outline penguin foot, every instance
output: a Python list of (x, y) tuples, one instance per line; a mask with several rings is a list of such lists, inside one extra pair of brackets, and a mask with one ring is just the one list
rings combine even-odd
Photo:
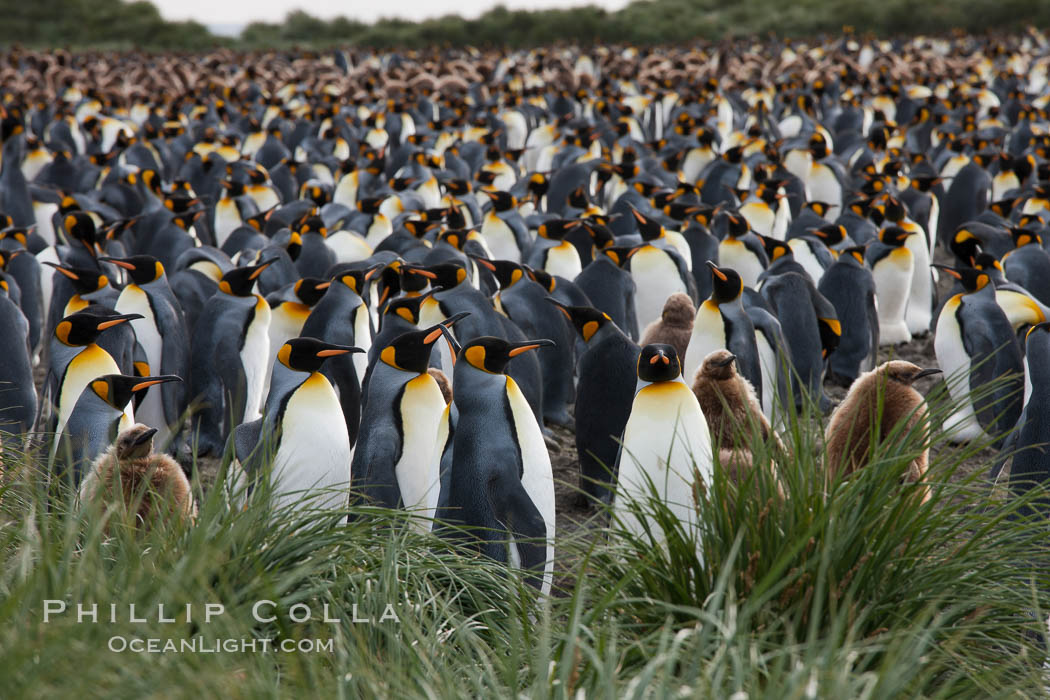
[(567, 411), (563, 408), (560, 412), (556, 411), (550, 411), (545, 408), (544, 413), (544, 419), (545, 423), (554, 425), (572, 430), (574, 427), (574, 422)]

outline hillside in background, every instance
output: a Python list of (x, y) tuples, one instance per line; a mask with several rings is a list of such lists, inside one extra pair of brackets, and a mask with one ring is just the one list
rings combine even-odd
[(512, 11), (500, 6), (472, 20), (448, 16), (416, 23), (393, 19), (367, 24), (345, 18), (322, 20), (300, 11), (290, 13), (283, 23), (252, 23), (237, 37), (215, 35), (198, 22), (171, 22), (164, 19), (150, 2), (113, 0), (0, 0), (0, 45), (17, 43), (37, 47), (88, 47), (198, 50), (216, 45), (249, 48), (350, 45), (374, 47), (416, 47), (428, 45), (505, 45), (516, 47), (568, 42), (674, 43), (698, 38), (711, 39), (771, 33), (793, 36), (839, 31), (845, 25), (882, 35), (944, 32), (955, 29), (973, 32), (1014, 29), (1023, 24), (1050, 27), (1050, 4), (1039, 0), (955, 0), (948, 4), (923, 0), (887, 0), (877, 3), (858, 3), (847, 0), (744, 0), (732, 3), (721, 0), (637, 0), (615, 13), (591, 6), (560, 10)]

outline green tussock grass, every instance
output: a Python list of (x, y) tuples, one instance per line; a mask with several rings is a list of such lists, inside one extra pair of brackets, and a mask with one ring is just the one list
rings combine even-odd
[[(784, 433), (790, 459), (755, 446), (755, 470), (740, 486), (729, 483), (722, 471), (697, 495), (698, 529), (686, 532), (655, 497), (629, 505), (661, 528), (667, 543), (611, 525), (599, 533), (582, 533), (558, 542), (559, 571), (555, 593), (545, 602), (514, 572), (411, 527), (405, 514), (356, 506), (349, 525), (342, 514), (270, 510), (260, 497), (232, 509), (221, 487), (203, 493), (197, 523), (137, 530), (112, 512), (106, 529), (98, 508), (77, 508), (68, 492), (49, 496), (31, 459), (8, 461), (0, 498), (0, 677), (4, 697), (52, 697), (104, 691), (109, 697), (262, 697), (328, 693), (331, 697), (574, 696), (582, 690), (590, 697), (1029, 697), (1044, 693), (1045, 623), (1050, 606), (1045, 521), (1017, 516), (1032, 497), (1005, 500), (992, 493), (982, 474), (964, 475), (960, 465), (981, 446), (948, 447), (937, 431), (928, 485), (900, 483), (908, 463), (921, 449), (925, 430), (900, 431), (878, 445), (871, 466), (848, 479), (825, 480), (817, 418), (807, 411), (788, 417)], [(314, 653), (114, 653), (107, 647), (112, 636), (181, 640), (196, 637), (330, 641), (332, 649)], [(930, 394), (931, 425), (939, 425), (951, 407), (945, 390)], [(100, 622), (76, 624), (75, 602), (99, 604)], [(257, 622), (251, 614), (256, 600), (274, 600), (277, 621)], [(353, 623), (350, 606), (374, 620), (391, 604), (400, 622)], [(71, 609), (43, 624), (45, 600), (66, 600)], [(287, 611), (300, 602), (309, 606), (314, 619), (296, 624)], [(179, 611), (176, 623), (156, 622), (157, 604)], [(222, 603), (225, 613), (204, 625), (205, 603)], [(151, 621), (128, 622), (130, 603)], [(106, 620), (110, 603), (118, 604), (118, 623)], [(340, 623), (321, 620), (325, 603)], [(194, 621), (180, 614), (186, 603), (194, 604)], [(780, 483), (766, 467), (777, 459)]]

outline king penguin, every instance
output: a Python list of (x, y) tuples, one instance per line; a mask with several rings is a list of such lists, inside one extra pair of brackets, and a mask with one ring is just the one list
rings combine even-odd
[[(29, 324), (18, 305), (10, 299), (8, 293), (9, 285), (4, 275), (0, 274), (0, 326), (6, 330), (0, 336), (0, 392), (0, 434), (22, 435), (33, 428), (37, 410), (37, 396), (34, 388), (33, 375), (28, 344)], [(14, 441), (4, 440), (8, 447)]]
[(612, 320), (608, 314), (591, 307), (567, 306), (550, 298), (549, 302), (561, 309), (582, 339), (585, 347), (577, 362), (578, 378), (575, 409), (575, 439), (580, 468), (580, 486), (583, 503), (589, 503), (589, 498), (608, 504), (612, 499), (616, 475), (614, 470), (619, 449), (619, 440), (629, 417), (635, 391), (633, 376), (636, 371), (639, 348)]
[[(987, 438), (998, 443), (1016, 423), (1021, 411), (1023, 384), (1023, 362), (1020, 349), (1009, 320), (996, 301), (995, 289), (987, 274), (970, 268), (940, 267), (944, 272), (962, 283), (964, 291), (949, 298), (942, 308), (937, 321), (934, 342), (936, 357), (945, 374), (955, 411), (945, 422), (944, 429), (953, 441), (958, 442)], [(997, 382), (990, 390), (986, 385), (991, 382)]]
[(420, 518), (416, 523), (422, 530), (430, 531), (440, 495), (440, 464), (446, 436), (442, 436), (442, 427), (447, 426), (449, 410), (438, 383), (428, 370), (432, 345), (443, 336), (442, 326), (450, 326), (468, 313), (463, 312), (427, 329), (401, 334), (379, 352), (379, 360), (370, 374), (363, 402), (365, 409), (362, 416), (360, 438), (355, 448), (351, 470), (353, 492), (371, 503), (389, 508), (404, 508)]
[[(150, 256), (136, 256), (128, 258), (99, 258), (104, 262), (109, 262), (126, 271), (130, 279), (118, 298), (114, 308), (120, 313), (134, 313), (142, 316), (130, 323), (145, 354), (148, 367), (140, 368), (139, 375), (161, 374), (188, 377), (189, 361), (189, 337), (180, 305), (169, 285), (162, 262)], [(148, 390), (144, 398), (136, 407), (136, 420), (158, 429), (154, 440), (165, 449), (170, 445), (185, 407), (185, 390), (180, 382), (163, 382), (155, 389)]]
[(227, 436), (238, 423), (257, 418), (262, 397), (267, 359), (270, 308), (265, 299), (252, 291), (258, 278), (273, 260), (268, 260), (254, 266), (235, 268), (223, 275), (216, 293), (207, 301), (193, 330), (190, 358), (191, 364), (189, 396), (200, 405), (192, 419), (191, 445), (195, 441), (198, 455), (218, 454)]
[(628, 531), (642, 537), (652, 528), (661, 541), (667, 537), (658, 525), (641, 523), (632, 507), (632, 500), (646, 513), (646, 500), (654, 494), (680, 520), (689, 538), (697, 521), (697, 480), (708, 486), (713, 482), (713, 462), (708, 425), (695, 395), (683, 379), (680, 361), (672, 345), (652, 344), (641, 349), (636, 370), (638, 385), (629, 418), (625, 427), (618, 461), (616, 495), (613, 513), (620, 525)]
[(453, 461), (448, 508), (439, 519), (471, 528), (482, 553), (494, 559), (531, 572), (529, 581), (545, 596), (549, 594), (553, 576), (555, 521), (555, 496), (551, 462), (539, 424), (516, 382), (504, 373), (509, 360), (523, 353), (550, 344), (550, 340), (528, 340), (511, 343), (491, 335), (471, 339), (459, 352), (453, 375), (454, 403), (459, 415), (453, 445)]
[(363, 351), (359, 348), (340, 346), (307, 337), (290, 339), (278, 352), (262, 418), (238, 426), (231, 435), (234, 462), (230, 487), (235, 500), (244, 497), (243, 489), (268, 479), (269, 494), (275, 507), (284, 507), (336, 509), (346, 506), (351, 475), (352, 448), (335, 389), (319, 370), (326, 359)]
[(720, 267), (712, 262), (708, 261), (713, 283), (711, 297), (702, 302), (696, 313), (683, 367), (683, 375), (691, 379), (707, 355), (717, 349), (728, 349), (736, 358), (741, 373), (761, 396), (763, 379), (753, 323), (744, 308), (743, 301), (744, 283), (735, 270)]
[(827, 269), (818, 286), (818, 291), (833, 305), (840, 320), (842, 333), (839, 344), (829, 361), (829, 379), (847, 387), (860, 374), (874, 368), (879, 344), (879, 324), (875, 284), (871, 271), (865, 266), (864, 247), (851, 247), (842, 252), (836, 261)]
[(867, 248), (866, 261), (871, 268), (878, 302), (879, 332), (880, 345), (894, 345), (910, 341), (911, 337), (905, 317), (908, 305), (915, 261), (912, 252), (906, 245), (906, 239), (913, 234), (899, 227), (891, 226), (880, 231), (878, 240), (871, 243)]

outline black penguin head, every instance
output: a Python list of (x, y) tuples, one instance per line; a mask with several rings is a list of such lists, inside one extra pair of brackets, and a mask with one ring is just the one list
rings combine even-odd
[(509, 211), (517, 206), (517, 201), (509, 192), (488, 190), (480, 191), (491, 199), (494, 211), (499, 212)]
[(553, 293), (556, 287), (556, 278), (545, 271), (541, 269), (534, 269), (528, 266), (524, 266), (527, 274), (531, 280), (543, 287), (549, 293)]
[(70, 280), (77, 294), (88, 294), (108, 286), (109, 282), (107, 277), (99, 270), (95, 269), (66, 266), (61, 265), (46, 260), (43, 264), (53, 267), (59, 273)]
[(701, 365), (700, 370), (701, 375), (715, 380), (722, 381), (732, 378), (736, 373), (735, 361), (738, 358), (726, 349), (720, 349), (711, 352), (704, 359)]
[(610, 246), (600, 250), (600, 254), (604, 256), (621, 268), (627, 268), (631, 257), (637, 251), (638, 247), (618, 246)]
[(907, 238), (912, 232), (906, 230), (898, 226), (888, 226), (880, 231), (879, 236), (879, 240), (883, 243), (890, 246), (899, 247), (904, 245)]
[(144, 318), (139, 314), (99, 313), (95, 311), (84, 310), (63, 318), (57, 325), (54, 332), (55, 338), (67, 346), (85, 346), (94, 342), (103, 331), (129, 321)]
[(133, 283), (137, 285), (147, 284), (161, 278), (164, 274), (164, 267), (160, 261), (150, 255), (141, 255), (124, 258), (99, 257), (100, 261), (110, 263), (128, 271), (128, 275)]
[(816, 200), (812, 200), (804, 203), (803, 208), (810, 210), (822, 218), (827, 214), (830, 209), (831, 205), (827, 202)]
[(97, 229), (93, 218), (85, 212), (81, 211), (73, 211), (66, 215), (63, 221), (67, 232), (73, 240), (78, 241), (93, 255), (96, 253)]
[(516, 284), (527, 276), (525, 269), (522, 265), (508, 260), (490, 260), (477, 256), (471, 256), (476, 262), (491, 271), (499, 284), (501, 290), (505, 290)]
[(883, 215), (885, 220), (890, 222), (897, 223), (901, 222), (905, 217), (906, 213), (903, 205), (899, 200), (891, 196), (886, 198), (882, 206)]
[(736, 271), (729, 268), (720, 268), (710, 260), (706, 262), (711, 271), (713, 285), (711, 298), (717, 304), (729, 303), (735, 301), (743, 292), (744, 285), (740, 276)]
[(153, 438), (158, 429), (139, 423), (121, 432), (114, 443), (116, 457), (120, 460), (138, 459), (148, 457), (153, 451)]
[(1041, 236), (1035, 231), (1026, 228), (1016, 227), (1011, 227), (1010, 230), (1012, 239), (1015, 247), (1020, 248), (1020, 247), (1034, 243), (1041, 245), (1042, 243)]
[(964, 228), (959, 228), (953, 235), (949, 243), (949, 248), (958, 261), (966, 265), (972, 265), (976, 257), (980, 250), (980, 239), (968, 230)]
[(864, 266), (865, 262), (866, 246), (853, 246), (843, 250), (839, 260), (847, 260), (851, 258), (856, 261), (859, 265)]
[(538, 236), (545, 239), (554, 240), (563, 240), (566, 235), (572, 230), (581, 224), (581, 220), (563, 219), (557, 219), (542, 223), (537, 230)]
[(340, 271), (330, 282), (343, 284), (359, 295), (363, 295), (367, 282), (371, 279), (384, 267), (381, 263), (367, 268), (361, 269), (348, 269)]
[(515, 342), (509, 342), (500, 338), (489, 336), (482, 336), (473, 339), (462, 347), (459, 353), (459, 360), (465, 361), (473, 368), (492, 374), (502, 374), (510, 360), (523, 353), (544, 346), (555, 346), (554, 341), (546, 339), (530, 340)]
[(662, 225), (656, 220), (646, 216), (637, 210), (632, 208), (632, 214), (637, 223), (638, 231), (644, 241), (649, 241), (656, 240), (666, 235)]
[(970, 293), (978, 291), (986, 287), (991, 280), (988, 273), (971, 267), (959, 268), (954, 268), (946, 265), (934, 264), (933, 266), (944, 271), (947, 274), (959, 281), (966, 292)]
[(253, 288), (258, 278), (276, 259), (272, 258), (255, 265), (235, 268), (227, 272), (221, 279), (219, 283), (219, 290), (225, 294), (242, 297), (251, 296)]
[(407, 231), (416, 238), (423, 238), (429, 232), (440, 225), (441, 221), (405, 220), (402, 224)]
[(310, 337), (301, 337), (291, 339), (284, 344), (277, 353), (277, 359), (287, 368), (295, 371), (313, 373), (319, 370), (327, 358), (353, 353), (365, 352), (362, 348), (332, 344)]
[(733, 238), (745, 235), (750, 229), (748, 222), (743, 216), (735, 212), (727, 212), (727, 235)]
[(432, 345), (443, 336), (443, 328), (447, 329), (463, 318), (471, 314), (468, 312), (461, 312), (438, 324), (426, 329), (404, 333), (396, 338), (380, 352), (380, 360), (390, 366), (398, 369), (422, 374), (427, 371), (430, 361)]
[(638, 361), (637, 370), (638, 379), (650, 382), (662, 382), (673, 381), (679, 378), (682, 372), (680, 360), (674, 347), (666, 344), (649, 344), (642, 348)]
[(298, 280), (293, 287), (293, 291), (296, 297), (304, 304), (309, 307), (313, 307), (324, 295), (331, 284), (331, 281), (308, 277)]
[(982, 252), (977, 254), (974, 258), (972, 267), (979, 271), (988, 273), (991, 278), (1001, 277), (1003, 273), (1003, 268), (999, 260), (989, 253)]
[(754, 234), (760, 238), (769, 260), (771, 263), (783, 257), (793, 255), (792, 251), (787, 242), (759, 234)]
[(383, 309), (381, 319), (389, 315), (396, 315), (412, 325), (418, 324), (421, 308), (424, 301), (438, 291), (440, 291), (444, 288), (436, 287), (423, 294), (412, 296), (405, 296), (392, 299)]
[(840, 243), (845, 239), (847, 232), (844, 226), (837, 224), (828, 224), (808, 231), (817, 237), (828, 247), (832, 247)]
[(570, 322), (586, 343), (605, 325), (612, 322), (611, 318), (605, 313), (595, 308), (586, 306), (569, 306), (551, 297), (547, 297), (546, 301), (558, 307)]
[(101, 399), (114, 408), (122, 411), (131, 401), (135, 393), (156, 385), (169, 382), (182, 381), (181, 377), (174, 375), (148, 376), (144, 377), (116, 374), (110, 374), (99, 377), (90, 383), (89, 388)]
[(884, 375), (888, 379), (909, 386), (918, 379), (943, 372), (938, 368), (932, 368), (924, 369), (910, 362), (899, 360), (894, 360), (883, 363), (876, 371)]
[(430, 284), (435, 287), (442, 287), (446, 289), (451, 289), (466, 281), (468, 277), (465, 267), (460, 262), (446, 262), (429, 266), (403, 265), (403, 270), (410, 275), (422, 276), (430, 280)]

